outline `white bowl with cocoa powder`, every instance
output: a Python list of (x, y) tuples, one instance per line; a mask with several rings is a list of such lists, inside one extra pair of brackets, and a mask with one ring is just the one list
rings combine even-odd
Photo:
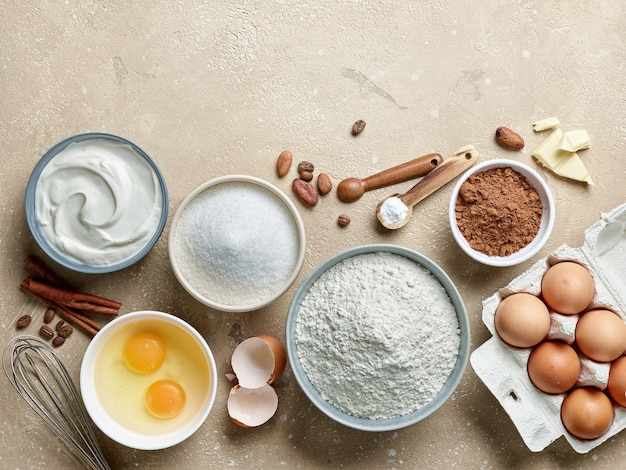
[(485, 265), (500, 267), (517, 265), (529, 259), (539, 252), (548, 240), (554, 226), (555, 214), (555, 203), (549, 187), (541, 176), (534, 170), (525, 164), (514, 160), (504, 159), (495, 159), (480, 163), (469, 170), (458, 180), (452, 192), (449, 205), (449, 222), (454, 239), (462, 250), (473, 259)]

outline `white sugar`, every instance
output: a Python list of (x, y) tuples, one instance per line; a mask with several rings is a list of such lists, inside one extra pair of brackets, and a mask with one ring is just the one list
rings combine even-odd
[(231, 182), (209, 187), (188, 204), (179, 218), (176, 229), (174, 244), (180, 270), (185, 278), (198, 293), (217, 303), (225, 305), (251, 305), (268, 298), (282, 288), (291, 276), (296, 266), (299, 250), (298, 230), (293, 217), (284, 203), (275, 195), (263, 187), (251, 183)]

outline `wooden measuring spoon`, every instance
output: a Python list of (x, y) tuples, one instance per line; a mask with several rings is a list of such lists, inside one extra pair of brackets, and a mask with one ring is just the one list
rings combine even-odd
[[(403, 194), (392, 194), (381, 201), (376, 208), (376, 215), (381, 225), (388, 229), (398, 229), (404, 226), (410, 219), (412, 215), (413, 206), (449, 182), (474, 164), (478, 158), (478, 152), (473, 146), (469, 145), (460, 149), (451, 156), (445, 160), (408, 191)], [(405, 213), (404, 218), (398, 222), (394, 220), (389, 220), (391, 211), (397, 217)]]
[(443, 157), (437, 153), (430, 153), (399, 165), (388, 169), (363, 179), (353, 178), (348, 178), (341, 181), (337, 188), (337, 194), (340, 200), (344, 202), (354, 202), (361, 198), (364, 193), (370, 190), (377, 189), (394, 184), (400, 183), (417, 177), (421, 177), (426, 175), (443, 161)]

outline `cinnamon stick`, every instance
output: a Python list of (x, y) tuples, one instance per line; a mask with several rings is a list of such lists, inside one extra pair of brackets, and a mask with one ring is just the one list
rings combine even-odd
[[(67, 320), (94, 336), (101, 328), (101, 326), (87, 317), (63, 305), (57, 303), (40, 295), (34, 294), (36, 296), (45, 303), (48, 307), (53, 308), (56, 312)], [(28, 290), (28, 286), (25, 279), (20, 286)]]
[(50, 285), (36, 280), (27, 276), (22, 283), (22, 287), (34, 295), (50, 300), (54, 302), (71, 308), (112, 315), (118, 315), (122, 304), (118, 302), (95, 295), (70, 289)]
[(58, 275), (40, 259), (33, 255), (28, 255), (24, 260), (25, 265), (35, 274), (44, 281), (55, 286), (59, 287), (70, 288), (69, 284), (60, 276)]
[(48, 306), (56, 310), (59, 315), (63, 317), (68, 321), (83, 329), (94, 337), (100, 330), (101, 326), (94, 322), (94, 321), (83, 315), (64, 306), (48, 300), (41, 298)]

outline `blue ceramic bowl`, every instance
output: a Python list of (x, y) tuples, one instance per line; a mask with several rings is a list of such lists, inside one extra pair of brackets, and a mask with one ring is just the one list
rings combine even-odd
[[(48, 150), (34, 167), (27, 184), (25, 198), (25, 207), (27, 222), (31, 233), (35, 240), (44, 252), (53, 260), (61, 265), (78, 272), (93, 274), (113, 272), (123, 269), (135, 263), (144, 257), (155, 245), (162, 233), (165, 226), (168, 214), (168, 194), (166, 184), (163, 175), (154, 160), (138, 146), (119, 136), (103, 133), (86, 133), (71, 137), (60, 142)], [(108, 264), (93, 264), (77, 261), (75, 257), (69, 256), (60, 250), (49, 241), (43, 231), (37, 216), (36, 199), (37, 188), (42, 173), (48, 164), (62, 151), (72, 144), (81, 143), (94, 140), (107, 141), (112, 143), (126, 145), (130, 147), (136, 154), (145, 159), (148, 165), (154, 172), (159, 183), (162, 203), (160, 218), (151, 237), (130, 256), (124, 259)]]
[[(430, 260), (417, 252), (396, 245), (366, 245), (346, 250), (328, 259), (312, 271), (296, 291), (288, 312), (286, 323), (286, 343), (290, 365), (300, 387), (317, 408), (329, 417), (339, 423), (358, 430), (377, 432), (396, 430), (415, 424), (433, 413), (443, 405), (456, 389), (463, 374), (469, 358), (470, 330), (466, 309), (458, 291), (450, 279), (440, 267)], [(452, 372), (437, 395), (428, 403), (409, 414), (387, 419), (370, 419), (351, 415), (338, 408), (325, 399), (310, 381), (298, 355), (297, 334), (297, 320), (302, 302), (315, 282), (331, 267), (348, 258), (359, 255), (377, 252), (388, 252), (408, 258), (425, 268), (441, 283), (448, 295), (455, 309), (458, 320), (460, 340), (458, 355)], [(449, 334), (457, 334), (452, 330)]]

